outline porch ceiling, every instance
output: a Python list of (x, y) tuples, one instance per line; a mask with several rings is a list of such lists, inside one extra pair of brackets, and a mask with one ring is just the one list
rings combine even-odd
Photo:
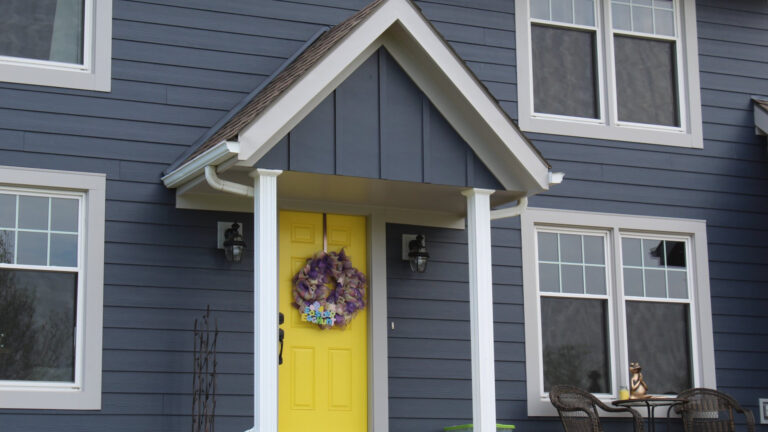
[[(409, 212), (415, 212), (420, 215), (418, 222), (424, 222), (423, 215), (432, 213), (441, 220), (453, 219), (454, 224), (466, 215), (466, 199), (460, 192), (468, 188), (464, 186), (453, 186), (320, 174), (286, 171), (277, 177), (278, 191), (278, 201), (281, 208), (314, 210), (325, 209), (336, 211), (347, 209), (351, 212), (358, 213), (361, 208), (403, 213), (399, 219), (408, 218)], [(182, 208), (247, 212), (253, 212), (253, 198), (221, 192), (213, 189), (202, 179), (195, 184), (177, 191), (177, 207)], [(252, 186), (253, 179), (249, 175), (250, 170), (231, 169), (219, 174), (222, 179)], [(519, 199), (521, 195), (508, 191), (497, 191), (491, 197), (491, 207), (496, 207)], [(415, 213), (412, 223), (417, 222)], [(444, 221), (436, 225), (445, 225)]]

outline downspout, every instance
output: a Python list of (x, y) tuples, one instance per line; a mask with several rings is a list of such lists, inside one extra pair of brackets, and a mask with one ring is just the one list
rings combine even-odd
[(209, 186), (217, 190), (238, 195), (250, 197), (254, 197), (254, 188), (249, 186), (234, 182), (223, 180), (219, 178), (216, 171), (216, 167), (212, 165), (205, 166), (205, 177)]

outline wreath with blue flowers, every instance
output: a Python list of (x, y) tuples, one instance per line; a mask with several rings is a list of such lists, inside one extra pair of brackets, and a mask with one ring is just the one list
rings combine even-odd
[(300, 311), (302, 320), (318, 325), (321, 329), (328, 329), (334, 327), (345, 327), (365, 306), (365, 294), (367, 282), (365, 275), (353, 266), (351, 260), (343, 249), (339, 252), (328, 252), (320, 251), (306, 261), (306, 265), (293, 277), (293, 286), (294, 306)]

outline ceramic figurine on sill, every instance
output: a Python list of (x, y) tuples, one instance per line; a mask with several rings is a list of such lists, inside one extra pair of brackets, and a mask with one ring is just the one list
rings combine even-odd
[(643, 379), (642, 369), (638, 362), (631, 362), (629, 369), (631, 375), (630, 380), (630, 399), (642, 399), (647, 397), (647, 386)]

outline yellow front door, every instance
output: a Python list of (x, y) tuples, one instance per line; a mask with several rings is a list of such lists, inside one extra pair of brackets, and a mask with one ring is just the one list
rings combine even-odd
[[(285, 316), (285, 322), (282, 326), (285, 332), (283, 355), (284, 362), (279, 368), (279, 432), (315, 431), (324, 432), (364, 432), (367, 428), (367, 313), (365, 308), (344, 328), (321, 329), (317, 325), (302, 321), (299, 311), (294, 307), (292, 279), (312, 255), (323, 249), (323, 214), (281, 211), (279, 217), (279, 298), (280, 310)], [(328, 251), (338, 251), (344, 248), (356, 268), (367, 275), (366, 217), (328, 214), (326, 223), (327, 245)]]

